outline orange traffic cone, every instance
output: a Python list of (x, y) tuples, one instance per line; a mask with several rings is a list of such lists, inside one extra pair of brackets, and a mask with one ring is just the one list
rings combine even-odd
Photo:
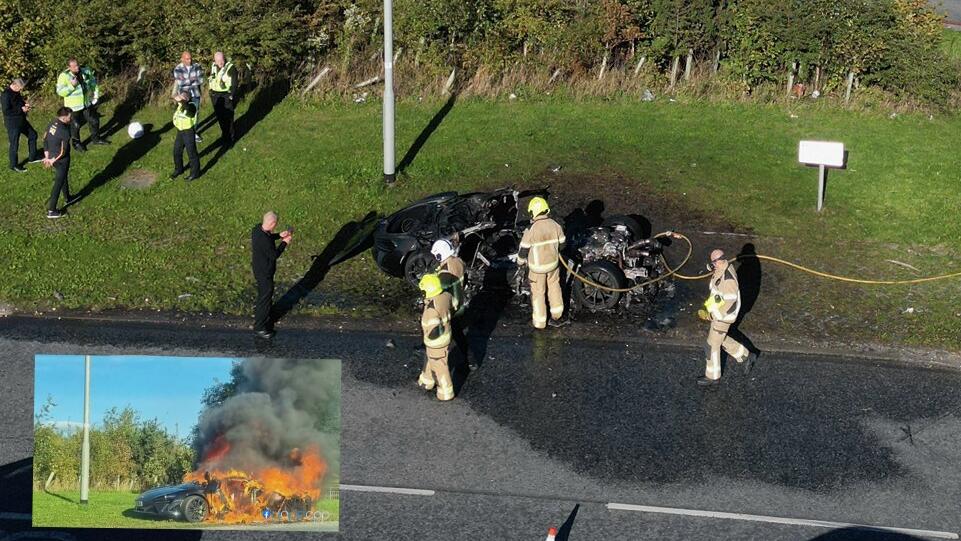
[(554, 527), (550, 527), (548, 531), (547, 537), (545, 541), (555, 541), (557, 533), (557, 529)]

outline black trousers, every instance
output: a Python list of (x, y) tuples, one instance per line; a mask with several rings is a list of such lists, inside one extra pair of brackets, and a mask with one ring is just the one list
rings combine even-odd
[(62, 191), (65, 203), (71, 197), (68, 183), (69, 161), (61, 161), (55, 163), (53, 167), (54, 175), (54, 182), (50, 198), (48, 202), (48, 210), (53, 211), (57, 210), (57, 204), (59, 196)]
[(196, 145), (194, 128), (189, 130), (178, 131), (175, 140), (173, 149), (174, 171), (176, 175), (184, 172), (183, 153), (186, 148), (192, 177), (199, 177), (201, 173), (199, 158)]
[(5, 121), (9, 142), (9, 166), (13, 168), (19, 165), (18, 154), (20, 135), (26, 135), (28, 144), (28, 160), (37, 157), (37, 142), (38, 134), (26, 119), (18, 120), (5, 119)]
[(273, 325), (271, 320), (272, 304), (274, 289), (274, 284), (273, 279), (265, 279), (257, 278), (256, 282), (257, 290), (257, 298), (255, 304), (255, 312), (254, 331), (272, 330)]
[(79, 144), (81, 140), (80, 133), (80, 128), (84, 123), (90, 125), (91, 139), (95, 141), (100, 139), (100, 126), (99, 115), (94, 105), (90, 105), (79, 111), (74, 111), (72, 115), (71, 126), (71, 138), (75, 144)]
[(219, 124), (221, 131), (222, 142), (229, 145), (233, 143), (235, 139), (234, 122), (234, 104), (228, 93), (211, 92), (212, 101), (215, 115)]

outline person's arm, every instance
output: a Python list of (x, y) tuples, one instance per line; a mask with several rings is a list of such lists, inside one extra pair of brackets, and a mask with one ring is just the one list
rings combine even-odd
[(289, 243), (287, 240), (283, 240), (275, 247), (275, 259), (280, 257), (287, 247)]
[(58, 76), (56, 87), (57, 94), (62, 97), (66, 97), (73, 92), (77, 85), (71, 84), (71, 76), (64, 72)]
[(2, 112), (3, 116), (14, 116), (20, 111), (14, 111), (12, 96), (11, 92), (4, 90), (0, 95), (0, 108), (2, 108)]
[(91, 91), (93, 96), (92, 100), (92, 104), (96, 104), (99, 100), (99, 85), (93, 70), (89, 70), (89, 80), (88, 87), (92, 89)]
[(520, 266), (525, 264), (531, 247), (530, 236), (530, 229), (526, 229), (524, 233), (521, 240), (517, 257), (517, 262)]
[(235, 102), (236, 95), (239, 82), (237, 78), (237, 71), (235, 66), (231, 65), (230, 69), (227, 70), (226, 76), (230, 78), (231, 84), (229, 92), (229, 98), (231, 102)]

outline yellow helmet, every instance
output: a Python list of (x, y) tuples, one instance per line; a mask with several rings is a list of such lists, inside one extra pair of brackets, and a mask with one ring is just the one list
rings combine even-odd
[(437, 296), (441, 294), (443, 290), (440, 278), (437, 274), (431, 273), (427, 273), (420, 279), (419, 286), (420, 290), (424, 292), (425, 298), (429, 299)]
[(549, 206), (546, 200), (542, 197), (537, 196), (531, 199), (528, 205), (528, 212), (533, 216), (531, 217), (536, 217), (546, 212), (549, 212), (550, 210)]

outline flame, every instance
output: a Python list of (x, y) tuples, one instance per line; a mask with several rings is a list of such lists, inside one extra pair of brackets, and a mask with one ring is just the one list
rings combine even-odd
[(234, 468), (224, 469), (218, 467), (230, 450), (229, 443), (221, 435), (210, 445), (198, 469), (185, 475), (184, 483), (194, 482), (203, 485), (207, 484), (207, 476), (219, 484), (219, 489), (207, 494), (209, 508), (208, 521), (232, 524), (265, 522), (264, 509), (269, 510), (272, 515), (281, 516), (285, 510), (287, 520), (294, 520), (298, 511), (313, 511), (313, 503), (320, 499), (322, 486), (327, 470), (327, 464), (316, 445), (306, 449), (292, 449), (283, 463), (249, 471)]

